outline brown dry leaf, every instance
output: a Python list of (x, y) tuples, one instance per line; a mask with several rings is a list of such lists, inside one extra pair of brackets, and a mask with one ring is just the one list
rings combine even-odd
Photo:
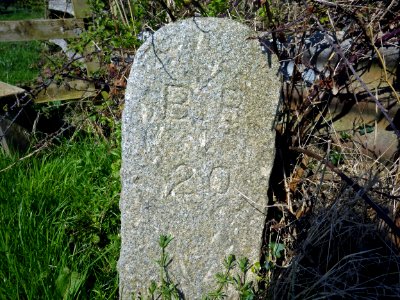
[(114, 80), (114, 86), (120, 88), (126, 88), (126, 81), (124, 77), (122, 77), (119, 79)]

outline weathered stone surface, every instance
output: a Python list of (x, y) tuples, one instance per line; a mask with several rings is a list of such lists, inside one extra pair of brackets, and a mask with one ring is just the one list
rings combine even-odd
[(70, 15), (74, 15), (73, 5), (72, 4), (72, 0), (49, 0), (48, 9), (56, 11), (69, 13)]
[(0, 81), (0, 98), (3, 97), (12, 95), (16, 95), (21, 94), (25, 92), (25, 90), (16, 86), (11, 85)]
[(194, 18), (168, 25), (158, 31), (144, 43), (137, 53), (128, 83), (123, 118), (122, 157), (122, 190), (120, 206), (122, 217), (122, 244), (119, 266), (121, 298), (128, 299), (131, 292), (145, 291), (151, 280), (157, 280), (160, 271), (155, 262), (159, 257), (158, 239), (161, 234), (171, 234), (175, 237), (168, 249), (174, 259), (168, 271), (187, 299), (201, 299), (201, 295), (211, 290), (215, 283), (214, 274), (223, 270), (222, 261), (227, 255), (246, 256), (253, 262), (259, 259), (262, 232), (265, 218), (263, 214), (267, 201), (267, 191), (270, 171), (274, 157), (274, 134), (272, 126), (279, 97), (280, 83), (277, 77), (278, 63), (276, 59), (262, 52), (254, 33), (245, 26), (231, 20), (210, 18)]

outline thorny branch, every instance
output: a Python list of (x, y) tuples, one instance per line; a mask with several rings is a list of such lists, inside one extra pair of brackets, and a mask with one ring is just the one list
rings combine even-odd
[(316, 20), (319, 27), (324, 33), (329, 43), (344, 61), (346, 65), (350, 70), (355, 77), (360, 83), (361, 85), (371, 98), (373, 99), (380, 110), (390, 124), (390, 125), (396, 134), (399, 139), (400, 137), (400, 132), (395, 125), (392, 118), (389, 116), (386, 110), (381, 103), (377, 98), (371, 91), (357, 73), (344, 54), (341, 48), (331, 41), (331, 40), (324, 30), (322, 26), (316, 17), (314, 16), (315, 20)]

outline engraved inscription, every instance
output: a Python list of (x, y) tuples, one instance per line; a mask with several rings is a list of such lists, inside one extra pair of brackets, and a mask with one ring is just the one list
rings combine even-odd
[(191, 179), (194, 175), (193, 169), (189, 168), (187, 165), (183, 164), (177, 167), (172, 173), (170, 177), (170, 181), (166, 187), (166, 196), (174, 196), (177, 194), (194, 194), (194, 189), (193, 184)]
[(189, 103), (190, 89), (186, 87), (178, 86), (167, 86), (165, 93), (166, 101), (167, 117), (178, 120), (188, 117)]
[[(169, 182), (166, 186), (165, 191), (165, 195), (166, 197), (170, 196), (194, 194), (196, 187), (196, 182), (198, 185), (200, 179), (193, 168), (185, 164), (181, 164), (171, 174)], [(228, 169), (220, 166), (218, 167), (214, 167), (208, 175), (208, 188), (212, 191), (219, 194), (225, 194), (228, 190), (230, 186), (230, 174)]]
[(155, 124), (144, 129), (144, 133), (143, 137), (144, 147), (147, 153), (153, 153), (156, 148), (154, 145), (160, 140), (162, 135), (164, 131), (163, 127), (157, 124)]
[(221, 194), (222, 194), (226, 193), (230, 185), (230, 176), (229, 172), (226, 168), (222, 167), (216, 167), (211, 171), (210, 178), (210, 189), (215, 192)]

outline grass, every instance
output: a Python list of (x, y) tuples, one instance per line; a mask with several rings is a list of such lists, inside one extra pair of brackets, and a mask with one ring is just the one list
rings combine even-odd
[[(39, 72), (38, 64), (42, 50), (42, 44), (37, 41), (24, 41), (20, 42), (0, 42), (0, 81), (6, 82), (10, 84), (19, 85), (27, 84), (38, 76)], [(0, 14), (0, 21), (19, 20), (43, 18), (44, 14), (44, 10), (23, 10), (9, 7), (6, 11)]]
[(11, 6), (6, 10), (0, 10), (0, 20), (6, 21), (7, 20), (18, 20), (33, 19), (37, 19), (44, 18), (45, 16), (45, 11), (42, 9), (29, 10), (27, 9), (21, 9)]
[[(118, 283), (116, 265), (120, 247), (119, 230), (119, 214), (118, 203), (120, 186), (118, 176), (113, 172), (120, 156), (114, 153), (109, 145), (93, 140), (84, 140), (77, 142), (67, 142), (46, 154), (21, 161), (12, 168), (0, 174), (0, 260), (0, 276), (2, 282), (0, 286), (0, 299), (36, 299), (39, 294), (41, 299), (113, 299), (118, 297)], [(12, 163), (18, 157), (10, 158), (2, 155), (0, 161), (0, 170)]]
[(35, 79), (39, 73), (38, 63), (42, 49), (42, 44), (38, 41), (30, 41), (26, 42), (0, 42), (0, 81), (15, 85), (21, 85), (26, 84)]

